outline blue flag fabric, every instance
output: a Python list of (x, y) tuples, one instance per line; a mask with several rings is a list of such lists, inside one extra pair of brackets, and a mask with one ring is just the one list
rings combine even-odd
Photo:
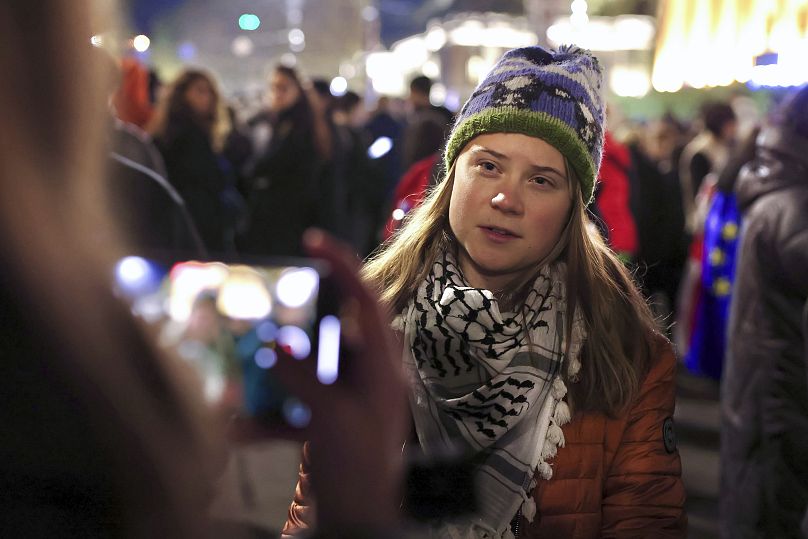
[(685, 358), (685, 366), (692, 373), (709, 377), (718, 380), (721, 376), (724, 360), (730, 303), (735, 274), (735, 267), (741, 222), (741, 217), (734, 194), (719, 192), (714, 195), (708, 212), (705, 224), (701, 271), (701, 288), (688, 352)]

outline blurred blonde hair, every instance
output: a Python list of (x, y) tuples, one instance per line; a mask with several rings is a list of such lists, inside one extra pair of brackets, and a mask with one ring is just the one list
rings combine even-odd
[[(582, 369), (579, 382), (569, 385), (572, 405), (577, 409), (597, 410), (614, 415), (635, 398), (650, 361), (658, 333), (656, 321), (624, 265), (606, 245), (589, 220), (578, 180), (571, 167), (566, 166), (573, 201), (569, 221), (558, 244), (546, 259), (538, 264), (534, 273), (513, 283), (511, 290), (506, 291), (506, 301), (518, 300), (526, 284), (531, 283), (543, 264), (559, 259), (567, 263), (567, 279), (568, 313), (580, 309), (587, 332), (587, 339), (581, 352)], [(457, 159), (448, 170), (443, 180), (428, 193), (422, 204), (408, 214), (401, 229), (368, 260), (362, 270), (362, 277), (377, 290), (392, 314), (398, 314), (404, 309), (444, 249), (456, 249), (449, 223), (449, 209)], [(566, 330), (569, 344), (572, 330), (572, 316), (568, 316)]]
[(114, 463), (113, 481), (122, 501), (120, 530), (125, 537), (200, 537), (204, 530), (200, 510), (207, 500), (206, 484), (213, 474), (212, 454), (217, 435), (207, 424), (202, 403), (178, 369), (179, 363), (163, 358), (145, 329), (135, 323), (127, 307), (112, 296), (111, 286), (114, 264), (126, 250), (105, 207), (104, 145), (108, 120), (105, 72), (90, 47), (90, 37), (101, 19), (87, 0), (0, 2), (0, 30), (5, 44), (0, 49), (0, 71), (6, 74), (0, 92), (0, 257), (14, 294), (53, 355), (39, 358), (76, 402), (99, 441), (99, 448)]

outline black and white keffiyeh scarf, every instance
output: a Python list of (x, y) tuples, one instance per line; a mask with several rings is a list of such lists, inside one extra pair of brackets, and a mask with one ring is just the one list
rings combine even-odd
[(492, 291), (468, 286), (451, 253), (446, 253), (435, 264), (400, 320), (399, 328), (405, 332), (404, 360), (413, 387), (411, 403), (417, 432), (422, 448), (427, 455), (441, 453), (448, 447), (477, 455), (481, 463), (475, 474), (479, 512), (471, 520), (449, 523), (434, 532), (436, 536), (451, 538), (511, 538), (509, 523), (520, 508), (530, 522), (536, 513), (532, 493), (537, 476), (549, 479), (553, 472), (546, 460), (553, 457), (564, 442), (560, 426), (570, 420), (569, 408), (564, 400), (566, 388), (562, 379), (562, 367), (574, 376), (579, 370), (578, 352), (584, 335), (582, 322), (576, 317), (570, 351), (571, 361), (565, 361), (566, 339), (565, 264), (559, 261), (548, 266), (537, 277), (524, 302), (524, 310), (518, 313), (501, 312)]

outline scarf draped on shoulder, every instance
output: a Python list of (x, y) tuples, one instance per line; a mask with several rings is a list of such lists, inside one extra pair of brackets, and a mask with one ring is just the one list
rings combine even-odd
[(412, 386), (411, 405), (419, 441), (426, 456), (443, 454), (448, 448), (474, 457), (479, 464), (474, 473), (479, 511), (473, 517), (445, 524), (433, 531), (433, 536), (452, 538), (506, 538), (511, 536), (509, 524), (518, 510), (531, 522), (536, 512), (532, 495), (537, 476), (548, 479), (553, 475), (548, 461), (565, 442), (560, 427), (570, 419), (562, 370), (566, 364), (568, 376), (574, 378), (580, 369), (578, 355), (584, 336), (582, 319), (575, 317), (567, 360), (565, 275), (566, 269), (564, 262), (556, 262), (541, 270), (517, 313), (501, 312), (497, 301), (491, 291), (468, 286), (452, 255), (446, 252), (433, 266), (398, 322), (405, 335), (404, 363)]

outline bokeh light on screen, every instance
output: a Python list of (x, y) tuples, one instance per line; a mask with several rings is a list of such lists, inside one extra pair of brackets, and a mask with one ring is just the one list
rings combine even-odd
[(264, 281), (258, 273), (245, 266), (231, 268), (231, 272), (221, 286), (217, 300), (217, 306), (220, 312), (226, 316), (236, 319), (260, 319), (269, 316), (272, 310), (272, 300)]
[(171, 271), (171, 278), (172, 284), (168, 308), (170, 316), (176, 321), (183, 322), (187, 320), (190, 315), (193, 303), (201, 292), (208, 290), (217, 290), (228, 276), (229, 270), (224, 264), (212, 263), (188, 262), (175, 265)]
[(293, 427), (300, 428), (306, 427), (311, 422), (311, 411), (309, 407), (297, 399), (289, 398), (283, 403), (283, 415), (287, 422)]
[(278, 344), (284, 348), (288, 348), (292, 356), (296, 359), (304, 359), (308, 357), (311, 351), (311, 340), (304, 330), (296, 326), (283, 326), (278, 330), (277, 339)]
[(277, 283), (276, 288), (277, 297), (281, 303), (288, 307), (295, 308), (300, 307), (308, 303), (314, 297), (317, 292), (319, 283), (319, 276), (316, 270), (312, 268), (291, 268), (283, 272)]
[(257, 366), (264, 369), (268, 369), (272, 367), (276, 364), (277, 360), (277, 354), (274, 350), (270, 348), (262, 347), (255, 354), (254, 359)]
[(277, 336), (278, 328), (274, 323), (267, 321), (257, 326), (256, 333), (259, 339), (264, 342), (271, 342), (275, 340)]
[(340, 320), (335, 316), (329, 315), (322, 318), (320, 322), (318, 347), (317, 366), (317, 377), (320, 382), (326, 385), (332, 384), (337, 380), (339, 363), (340, 325)]

